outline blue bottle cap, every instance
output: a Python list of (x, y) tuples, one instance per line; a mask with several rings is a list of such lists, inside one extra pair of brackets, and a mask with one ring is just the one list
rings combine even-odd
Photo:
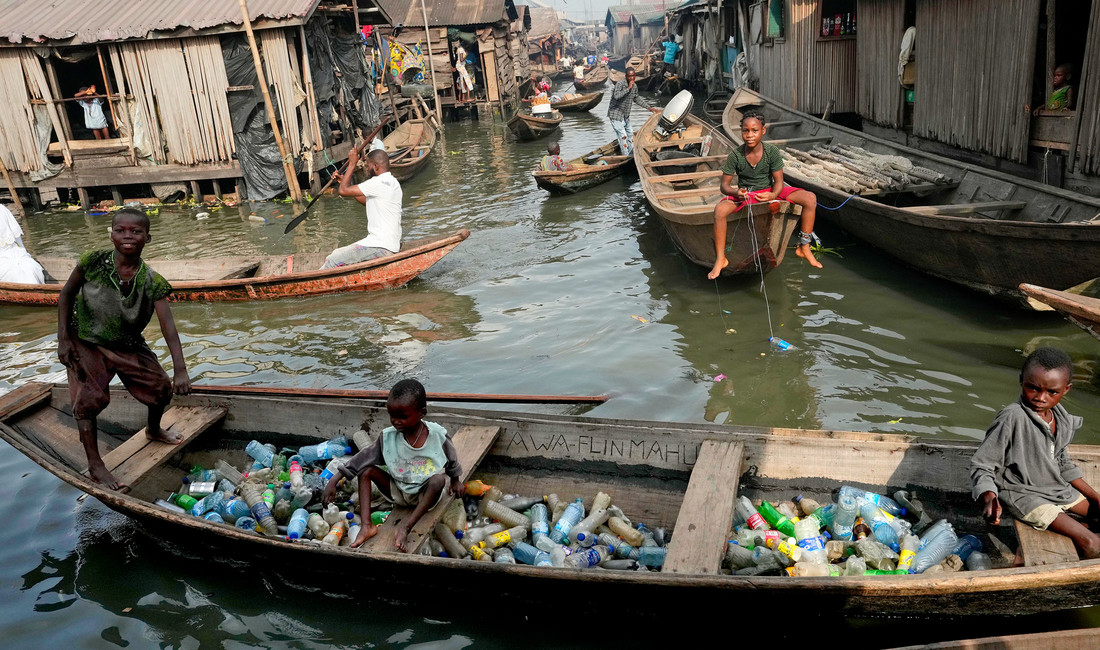
[(900, 552), (900, 548), (898, 543), (892, 543), (890, 547), (895, 553)]
[(345, 455), (349, 455), (352, 453), (352, 449), (350, 446), (346, 446), (345, 449)]
[(579, 542), (583, 541), (588, 538), (586, 536), (583, 532), (577, 534), (577, 541)]
[(354, 519), (355, 515), (351, 512), (347, 512), (345, 515), (346, 517), (349, 521)]
[(439, 557), (449, 557), (449, 556), (445, 550), (443, 551), (441, 551)]
[(291, 532), (287, 534), (288, 539), (298, 539), (300, 535), (296, 532)]
[(457, 531), (453, 534), (455, 534), (456, 539), (461, 539), (464, 537), (465, 531)]
[(288, 481), (286, 482), (284, 482), (283, 487), (286, 488), (290, 488), (291, 486), (290, 482)]
[(903, 508), (905, 507), (901, 508), (900, 509), (898, 516), (905, 516), (907, 513), (907, 508)]

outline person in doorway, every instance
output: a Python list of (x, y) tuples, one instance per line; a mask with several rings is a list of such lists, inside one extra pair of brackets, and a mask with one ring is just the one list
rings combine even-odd
[(564, 159), (560, 154), (560, 145), (556, 142), (552, 142), (547, 147), (547, 154), (541, 158), (537, 171), (568, 171), (573, 169), (573, 166)]
[[(94, 97), (77, 102), (83, 107), (86, 127), (92, 131), (96, 140), (110, 139), (106, 118), (103, 109), (103, 102), (101, 98)], [(74, 97), (84, 97), (96, 95), (96, 85), (81, 87)]]
[(1073, 77), (1071, 64), (1062, 64), (1054, 68), (1052, 75), (1052, 92), (1045, 106), (1047, 110), (1075, 110), (1075, 91), (1071, 83)]
[(973, 482), (972, 494), (987, 521), (996, 525), (1005, 510), (1018, 520), (1040, 530), (1050, 530), (1069, 537), (1086, 559), (1100, 557), (1100, 536), (1093, 532), (1100, 517), (1100, 495), (1084, 480), (1082, 471), (1069, 457), (1067, 448), (1082, 423), (1082, 418), (1070, 414), (1059, 403), (1072, 386), (1072, 360), (1064, 351), (1050, 347), (1037, 349), (1026, 358), (1020, 373), (1021, 394), (1017, 401), (998, 412), (971, 460), (970, 475)]
[(19, 224), (6, 206), (0, 204), (0, 282), (7, 282), (25, 284), (44, 284), (44, 275), (42, 266), (29, 254), (23, 244), (22, 239), (23, 232)]
[(404, 379), (396, 383), (388, 394), (386, 405), (392, 426), (383, 430), (375, 444), (356, 454), (328, 481), (321, 500), (327, 505), (334, 499), (338, 483), (344, 479), (357, 479), (359, 484), (361, 529), (357, 538), (351, 542), (351, 547), (358, 547), (379, 533), (379, 526), (371, 524), (372, 505), (371, 501), (372, 483), (397, 506), (414, 508), (411, 514), (400, 522), (393, 539), (397, 551), (406, 552), (408, 535), (413, 526), (431, 509), (437, 506), (448, 491), (456, 498), (464, 493), (457, 451), (444, 426), (422, 419), (427, 415), (426, 392), (422, 384), (414, 379)]
[(455, 50), (455, 62), (453, 68), (456, 78), (455, 83), (457, 103), (464, 103), (470, 101), (470, 93), (473, 88), (473, 81), (466, 67), (466, 60), (467, 54), (461, 44), (456, 43)]
[(625, 155), (633, 155), (633, 133), (630, 123), (630, 111), (633, 104), (637, 104), (653, 112), (659, 112), (660, 108), (652, 107), (638, 95), (638, 88), (635, 82), (636, 74), (632, 67), (627, 67), (625, 77), (614, 85), (608, 111), (608, 118), (618, 138), (620, 151)]
[(347, 246), (335, 249), (327, 257), (321, 269), (329, 269), (362, 262), (396, 253), (400, 250), (403, 193), (400, 184), (389, 170), (389, 157), (385, 150), (371, 150), (367, 156), (367, 167), (371, 174), (369, 179), (357, 185), (351, 184), (352, 171), (359, 162), (358, 152), (353, 148), (349, 154), (347, 171), (339, 179), (338, 193), (344, 197), (353, 198), (365, 207), (367, 219), (367, 237)]
[[(126, 487), (106, 467), (98, 449), (96, 417), (110, 402), (109, 384), (117, 374), (132, 396), (148, 407), (146, 435), (153, 440), (169, 444), (180, 444), (181, 435), (161, 428), (162, 415), (173, 394), (188, 394), (191, 387), (179, 338), (167, 298), (173, 289), (168, 281), (146, 265), (140, 254), (151, 239), (149, 218), (143, 211), (124, 207), (114, 214), (110, 237), (115, 249), (85, 252), (59, 294), (58, 309), (58, 358), (66, 366), (73, 414), (88, 461), (91, 480), (116, 490)], [(141, 334), (155, 312), (172, 358), (174, 371), (171, 381)]]
[(678, 36), (674, 39), (672, 38), (662, 43), (664, 48), (663, 71), (666, 75), (672, 75), (674, 72), (675, 59), (682, 47), (678, 42)]
[[(799, 238), (795, 253), (817, 268), (821, 268), (810, 247), (815, 219), (816, 195), (811, 192), (787, 185), (783, 181), (783, 156), (777, 147), (762, 140), (766, 132), (765, 117), (758, 111), (750, 109), (742, 113), (741, 132), (744, 144), (733, 149), (728, 155), (722, 167), (720, 187), (724, 197), (716, 206), (714, 212), (714, 227), (716, 262), (707, 277), (714, 280), (728, 264), (725, 254), (727, 218), (749, 204), (784, 200), (802, 207)], [(737, 186), (732, 185), (734, 176), (737, 176)]]

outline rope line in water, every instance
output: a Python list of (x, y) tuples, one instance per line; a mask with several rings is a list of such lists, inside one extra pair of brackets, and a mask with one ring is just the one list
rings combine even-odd
[(838, 210), (842, 207), (852, 198), (858, 195), (852, 194), (847, 197), (842, 203), (835, 207), (829, 207), (817, 202), (817, 206), (827, 210), (834, 211)]

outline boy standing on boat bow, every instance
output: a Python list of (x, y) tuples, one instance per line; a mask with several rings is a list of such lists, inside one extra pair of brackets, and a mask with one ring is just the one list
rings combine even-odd
[(426, 512), (437, 505), (448, 490), (455, 496), (461, 496), (464, 489), (457, 452), (444, 427), (422, 419), (427, 414), (425, 389), (420, 382), (408, 378), (395, 384), (388, 396), (386, 405), (392, 426), (383, 430), (375, 444), (352, 457), (327, 484), (323, 496), (323, 503), (327, 505), (333, 500), (338, 483), (343, 478), (358, 478), (361, 530), (357, 538), (351, 542), (351, 547), (358, 547), (377, 534), (379, 526), (371, 524), (371, 482), (398, 507), (414, 507), (413, 512), (400, 523), (395, 533), (395, 545), (398, 551), (407, 552), (407, 538), (410, 531)]
[[(144, 212), (125, 207), (114, 214), (111, 236), (114, 249), (86, 252), (59, 294), (58, 333), (58, 358), (66, 366), (73, 413), (89, 464), (89, 474), (92, 480), (113, 489), (125, 487), (107, 469), (98, 449), (96, 417), (110, 402), (109, 385), (116, 373), (133, 397), (148, 406), (147, 437), (170, 444), (178, 444), (182, 437), (161, 428), (161, 417), (173, 394), (188, 394), (191, 387), (179, 339), (167, 298), (173, 289), (168, 281), (147, 266), (140, 256), (144, 247), (151, 239), (149, 218)], [(173, 360), (174, 375), (171, 381), (141, 334), (155, 312)]]
[(1053, 348), (1040, 348), (1027, 357), (1021, 371), (1021, 395), (1017, 402), (1002, 409), (996, 416), (971, 461), (970, 474), (973, 481), (973, 497), (983, 506), (983, 515), (989, 523), (999, 523), (1003, 508), (1020, 521), (1040, 530), (1048, 529), (1071, 538), (1085, 558), (1100, 558), (1100, 537), (1072, 515), (1086, 519), (1089, 524), (1095, 524), (1100, 517), (1100, 495), (1083, 479), (1083, 473), (1068, 456), (1067, 448), (1083, 420), (1070, 414), (1058, 403), (1071, 387), (1072, 363), (1066, 352)]

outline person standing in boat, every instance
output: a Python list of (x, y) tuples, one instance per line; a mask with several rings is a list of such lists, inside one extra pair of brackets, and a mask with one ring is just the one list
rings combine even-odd
[(401, 224), (403, 193), (399, 182), (389, 171), (389, 157), (385, 150), (372, 149), (367, 156), (367, 166), (372, 175), (366, 181), (357, 185), (351, 184), (351, 170), (355, 169), (359, 159), (357, 151), (353, 148), (349, 154), (347, 172), (339, 178), (339, 194), (344, 197), (353, 198), (365, 207), (367, 219), (367, 236), (353, 244), (336, 249), (329, 254), (321, 268), (329, 269), (366, 261), (399, 252), (402, 233)]
[(1050, 530), (1069, 537), (1086, 559), (1100, 557), (1100, 537), (1092, 530), (1100, 519), (1100, 495), (1084, 480), (1082, 471), (1069, 457), (1067, 449), (1082, 422), (1081, 418), (1070, 414), (1059, 403), (1072, 386), (1072, 360), (1063, 350), (1047, 347), (1037, 349), (1026, 358), (1020, 373), (1021, 395), (1016, 402), (1004, 408), (997, 414), (972, 458), (969, 471), (973, 484), (972, 496), (982, 508), (982, 514), (989, 523), (999, 523), (1003, 509), (1020, 521), (1040, 530)]
[[(66, 366), (73, 414), (88, 461), (91, 480), (116, 490), (125, 487), (107, 469), (98, 449), (96, 417), (110, 402), (109, 384), (117, 374), (134, 398), (148, 407), (146, 434), (150, 439), (170, 444), (179, 444), (182, 436), (161, 428), (161, 418), (173, 394), (188, 394), (191, 387), (179, 338), (167, 298), (173, 289), (168, 281), (146, 265), (141, 256), (144, 246), (151, 240), (149, 216), (139, 210), (124, 208), (114, 214), (110, 238), (115, 248), (88, 252), (83, 255), (59, 294), (58, 309), (58, 358)], [(155, 312), (172, 358), (174, 371), (171, 381), (141, 334)]]
[[(741, 133), (744, 144), (731, 150), (723, 164), (720, 187), (724, 197), (716, 206), (714, 212), (714, 228), (716, 261), (707, 278), (715, 280), (729, 263), (725, 256), (727, 221), (729, 216), (750, 204), (784, 200), (802, 207), (799, 238), (795, 253), (809, 262), (813, 267), (821, 268), (810, 247), (815, 220), (816, 194), (784, 184), (782, 154), (776, 146), (762, 141), (766, 131), (765, 118), (761, 112), (749, 109), (742, 114)], [(737, 176), (737, 186), (733, 185), (733, 176)]]
[(638, 88), (635, 82), (636, 74), (632, 67), (627, 67), (625, 77), (616, 83), (613, 88), (608, 111), (608, 117), (618, 138), (620, 151), (628, 156), (633, 154), (633, 133), (630, 123), (630, 111), (633, 103), (658, 113), (660, 108), (652, 107), (638, 95)]
[(6, 282), (26, 284), (44, 284), (44, 277), (43, 268), (27, 251), (22, 241), (23, 232), (19, 224), (6, 206), (0, 204), (0, 282)]

